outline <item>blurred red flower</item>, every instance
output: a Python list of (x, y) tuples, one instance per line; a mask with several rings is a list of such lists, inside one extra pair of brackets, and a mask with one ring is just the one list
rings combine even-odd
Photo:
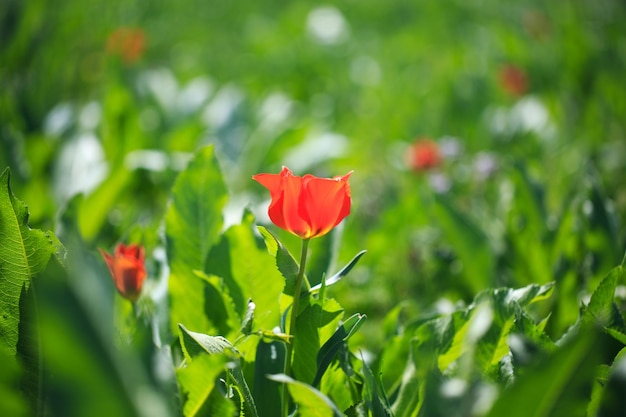
[(511, 64), (507, 64), (500, 68), (499, 73), (499, 82), (502, 89), (511, 96), (517, 97), (523, 95), (528, 89), (528, 79), (526, 73), (520, 68)]
[(352, 172), (340, 177), (330, 178), (321, 178), (308, 174), (302, 177), (294, 175), (287, 167), (283, 167), (280, 174), (258, 174), (251, 177), (270, 191), (271, 201), (268, 210), (269, 217), (275, 225), (296, 235), (303, 239), (318, 237), (325, 235), (336, 226), (350, 213), (351, 201), (350, 188), (348, 180)]
[(125, 63), (132, 64), (141, 58), (145, 49), (146, 41), (144, 31), (140, 28), (120, 27), (111, 33), (108, 38), (106, 44), (106, 50), (109, 55), (119, 55)]
[(106, 263), (118, 291), (123, 297), (131, 301), (135, 301), (141, 292), (142, 286), (147, 274), (145, 269), (144, 260), (145, 256), (143, 247), (132, 244), (127, 246), (123, 244), (118, 244), (113, 256), (100, 249), (100, 251)]
[(423, 171), (431, 169), (441, 165), (443, 159), (440, 152), (438, 144), (434, 141), (426, 138), (416, 140), (408, 149), (407, 156), (407, 163), (410, 168), (415, 171)]

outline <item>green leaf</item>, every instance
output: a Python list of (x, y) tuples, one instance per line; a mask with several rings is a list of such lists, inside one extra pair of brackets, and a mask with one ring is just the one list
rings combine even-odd
[(624, 333), (624, 326), (623, 319), (620, 312), (616, 308), (614, 304), (615, 289), (618, 283), (624, 274), (624, 270), (621, 265), (612, 269), (602, 280), (592, 295), (588, 305), (583, 314), (583, 323), (590, 323), (597, 322), (606, 329), (610, 329)]
[(258, 417), (255, 401), (247, 383), (241, 366), (241, 360), (238, 358), (228, 364), (228, 372), (232, 379), (234, 380), (239, 392), (241, 398), (242, 404), (243, 415), (249, 417)]
[(410, 349), (409, 357), (402, 376), (399, 391), (396, 399), (391, 407), (394, 417), (412, 417), (417, 416), (421, 408), (421, 405), (424, 400), (424, 376), (419, 373), (414, 362), (412, 352)]
[(329, 286), (337, 282), (342, 278), (348, 274), (360, 259), (367, 251), (362, 249), (358, 254), (354, 256), (352, 260), (338, 272), (329, 278), (326, 278), (325, 281), (312, 287), (309, 291), (311, 293), (318, 291), (322, 288), (322, 285)]
[(366, 404), (371, 412), (372, 417), (392, 417), (393, 415), (387, 398), (380, 382), (377, 378), (375, 378), (371, 370), (365, 361), (363, 361), (364, 390), (363, 397)]
[(211, 323), (212, 326), (211, 331), (228, 337), (236, 337), (236, 333), (237, 329), (241, 328), (240, 324), (241, 316), (230, 294), (230, 290), (225, 284), (223, 278), (213, 275), (208, 275), (202, 271), (194, 270), (194, 273), (206, 283), (205, 288), (205, 304), (204, 313)]
[(296, 335), (293, 341), (294, 345), (293, 370), (295, 376), (299, 381), (312, 382), (315, 378), (317, 371), (317, 357), (320, 346), (320, 334), (319, 330), (341, 315), (343, 311), (340, 307), (334, 311), (325, 311), (319, 303), (305, 305), (305, 309), (298, 315), (296, 325)]
[(211, 325), (204, 313), (205, 302), (204, 289), (205, 283), (194, 274), (193, 270), (204, 270), (206, 256), (211, 248), (217, 241), (223, 224), (222, 211), (227, 199), (227, 191), (212, 147), (208, 146), (199, 151), (191, 161), (186, 169), (178, 177), (173, 188), (170, 204), (165, 217), (167, 251), (170, 267), (169, 287), (171, 328), (174, 333), (179, 322), (194, 328), (209, 330)]
[[(257, 226), (257, 228), (263, 237), (265, 241), (267, 248), (271, 255), (275, 257), (277, 267), (285, 280), (283, 292), (288, 295), (293, 296), (295, 289), (295, 284), (299, 269), (299, 266), (297, 262), (281, 242), (269, 230), (262, 226)], [(305, 275), (303, 282), (303, 292), (308, 290), (310, 285)]]
[(235, 383), (241, 395), (246, 416), (257, 417), (255, 402), (243, 374), (239, 353), (228, 340), (220, 336), (212, 336), (187, 330), (181, 323), (179, 326), (181, 343), (186, 359), (192, 363), (196, 361), (196, 358), (206, 356), (206, 354), (218, 356), (231, 359), (227, 367), (227, 371), (229, 375)]
[(509, 417), (581, 417), (586, 416), (586, 405), (589, 400), (596, 368), (601, 358), (601, 354), (607, 342), (597, 330), (591, 327), (588, 331), (582, 331), (572, 340), (535, 367), (526, 370), (513, 385), (509, 386), (500, 396), (487, 416), (492, 417), (499, 417), (505, 415)]
[(0, 289), (0, 344), (8, 349), (10, 353), (15, 354), (19, 336), (18, 332), (20, 321), (20, 299), (24, 289), (28, 290), (32, 279), (46, 268), (51, 256), (61, 250), (61, 245), (52, 233), (31, 229), (28, 225), (28, 211), (26, 206), (13, 195), (10, 186), (10, 172), (8, 168), (0, 176)]
[(332, 336), (321, 347), (317, 355), (317, 371), (313, 381), (312, 386), (317, 387), (320, 382), (322, 377), (339, 351), (345, 344), (350, 337), (359, 329), (366, 319), (366, 316), (357, 313), (349, 318), (345, 323), (341, 324)]
[(279, 300), (283, 290), (284, 282), (271, 257), (269, 257), (263, 245), (257, 240), (253, 231), (254, 218), (251, 213), (246, 213), (241, 224), (230, 227), (223, 235), (219, 242), (210, 253), (206, 262), (205, 270), (208, 274), (212, 274), (222, 277), (235, 306), (236, 310), (240, 317), (240, 321), (244, 320), (250, 299), (255, 305), (255, 313), (254, 322), (260, 329), (267, 330), (273, 329), (280, 321), (280, 309)]
[(286, 384), (292, 399), (298, 407), (298, 415), (302, 417), (341, 417), (344, 415), (337, 408), (333, 402), (325, 395), (313, 387), (300, 381), (295, 380), (288, 376), (283, 374), (279, 374), (269, 376), (270, 379), (277, 382)]
[(179, 332), (181, 343), (186, 359), (190, 360), (202, 353), (208, 353), (212, 355), (217, 354), (221, 354), (227, 352), (237, 352), (231, 343), (223, 337), (219, 336), (212, 336), (187, 330), (182, 324), (179, 324)]
[(199, 415), (210, 415), (201, 412), (205, 403), (214, 389), (216, 379), (224, 369), (225, 357), (218, 355), (201, 354), (196, 357), (183, 368), (177, 370), (177, 377), (184, 395), (183, 413), (185, 417), (193, 417)]
[(268, 378), (269, 375), (284, 373), (285, 367), (286, 348), (284, 342), (273, 340), (267, 342), (260, 340), (257, 347), (254, 371), (254, 378), (253, 393), (259, 417), (274, 417), (283, 415), (282, 410), (282, 398), (284, 385)]

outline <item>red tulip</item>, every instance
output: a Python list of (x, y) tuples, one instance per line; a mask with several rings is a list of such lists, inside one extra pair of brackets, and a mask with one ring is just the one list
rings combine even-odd
[(437, 143), (429, 139), (418, 139), (408, 148), (407, 157), (407, 162), (410, 168), (416, 171), (425, 171), (439, 166), (442, 162), (442, 158)]
[(108, 267), (118, 292), (125, 298), (131, 301), (135, 301), (141, 292), (142, 286), (147, 274), (145, 269), (144, 260), (145, 255), (143, 247), (132, 244), (127, 246), (123, 244), (118, 244), (113, 256), (102, 250), (100, 251)]
[(146, 44), (145, 32), (140, 28), (120, 27), (110, 34), (106, 42), (106, 51), (111, 55), (117, 55), (121, 57), (124, 63), (131, 64), (140, 59), (143, 55)]
[(501, 87), (505, 92), (514, 97), (518, 97), (524, 94), (528, 89), (528, 78), (523, 69), (511, 64), (507, 64), (500, 68), (499, 73), (499, 80)]
[(268, 209), (269, 217), (275, 225), (296, 235), (303, 239), (318, 237), (325, 235), (342, 221), (350, 212), (351, 203), (350, 190), (348, 180), (352, 172), (340, 177), (330, 178), (319, 178), (309, 174), (302, 176), (295, 176), (287, 167), (283, 167), (280, 174), (257, 174), (252, 178), (270, 190), (271, 202)]

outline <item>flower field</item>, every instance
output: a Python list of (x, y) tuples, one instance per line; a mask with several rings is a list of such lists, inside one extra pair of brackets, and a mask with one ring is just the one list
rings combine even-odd
[(618, 0), (542, 2), (453, 1), (327, 2), (153, 2), (9, 0), (0, 9), (0, 416), (30, 416), (463, 417), (620, 417), (626, 408), (626, 78), (626, 7)]

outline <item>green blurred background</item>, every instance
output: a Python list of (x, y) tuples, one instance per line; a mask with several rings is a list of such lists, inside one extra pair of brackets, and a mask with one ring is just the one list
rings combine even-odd
[[(4, 0), (0, 8), (0, 169), (11, 166), (13, 192), (29, 205), (31, 226), (52, 229), (74, 195), (85, 194), (76, 210), (81, 237), (93, 251), (124, 240), (145, 244), (149, 254), (163, 245), (159, 229), (172, 183), (194, 149), (214, 143), (232, 196), (225, 215), (229, 223), (237, 222), (246, 206), (265, 223), (266, 192), (249, 178), (257, 172), (278, 172), (286, 164), (297, 174), (342, 175), (352, 170), (353, 212), (344, 224), (335, 271), (361, 249), (369, 250), (353, 273), (331, 289), (349, 313), (360, 312), (370, 315), (364, 334), (379, 334), (378, 321), (400, 303), (421, 315), (470, 300), (480, 289), (558, 281), (549, 331), (556, 336), (578, 316), (578, 305), (606, 272), (621, 261), (625, 246), (626, 192), (623, 182), (626, 171), (626, 5), (618, 0), (573, 1), (345, 1), (329, 2), (107, 1)], [(423, 137), (436, 141), (443, 161), (435, 168), (415, 170), (405, 163), (408, 148)], [(277, 230), (292, 252), (298, 252), (298, 241)], [(314, 242), (313, 252), (321, 253), (333, 236)], [(322, 271), (310, 271), (311, 281), (320, 281)]]

